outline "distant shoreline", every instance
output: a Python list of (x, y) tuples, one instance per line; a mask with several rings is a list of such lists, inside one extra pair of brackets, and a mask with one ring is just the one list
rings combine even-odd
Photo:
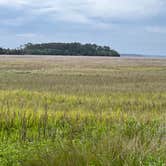
[(120, 57), (108, 56), (86, 56), (78, 55), (80, 56), (74, 55), (6, 55), (2, 54), (4, 55), (0, 55), (0, 57), (4, 57), (5, 59), (5, 57), (16, 58), (40, 58), (38, 57), (43, 58), (93, 58), (91, 59), (96, 58), (111, 59), (166, 59), (166, 56), (155, 56), (139, 55), (141, 56), (137, 55), (121, 55)]

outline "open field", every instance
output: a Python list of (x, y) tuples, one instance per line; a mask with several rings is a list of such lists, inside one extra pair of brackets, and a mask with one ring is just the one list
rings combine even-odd
[(75, 166), (79, 165), (108, 166), (127, 166), (132, 165), (136, 166), (143, 165), (165, 166), (166, 162), (166, 84), (166, 59), (130, 58), (88, 57), (71, 57), (17, 56), (0, 56), (0, 165), (5, 166), (60, 166)]

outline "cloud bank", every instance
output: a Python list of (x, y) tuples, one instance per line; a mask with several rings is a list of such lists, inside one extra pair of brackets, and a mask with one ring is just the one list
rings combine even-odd
[(66, 1), (58, 0), (49, 0), (45, 1), (33, 0), (0, 0), (0, 6), (15, 8), (26, 11), (27, 16), (29, 14), (34, 16), (43, 15), (56, 19), (58, 19), (64, 21), (70, 21), (82, 23), (87, 23), (95, 19), (99, 18), (100, 19), (123, 19), (127, 20), (140, 19), (144, 19), (155, 16), (162, 12), (165, 8), (166, 6), (166, 2), (163, 0), (101, 0), (64, 0)]

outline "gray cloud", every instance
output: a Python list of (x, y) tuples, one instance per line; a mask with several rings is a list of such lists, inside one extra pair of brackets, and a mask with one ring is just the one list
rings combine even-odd
[(64, 0), (66, 1), (58, 0), (52, 0), (42, 1), (42, 2), (38, 0), (0, 0), (0, 5), (3, 6), (7, 6), (12, 7), (12, 6), (29, 11), (30, 14), (33, 15), (37, 16), (42, 14), (52, 18), (57, 19), (64, 21), (72, 21), (80, 23), (85, 23), (93, 20), (93, 18), (107, 19), (111, 20), (112, 19), (117, 19), (117, 18), (130, 20), (137, 19), (144, 19), (158, 15), (166, 6), (165, 4), (166, 4), (164, 0)]

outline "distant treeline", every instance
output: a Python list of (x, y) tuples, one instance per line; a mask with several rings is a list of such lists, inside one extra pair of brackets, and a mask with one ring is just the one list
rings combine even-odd
[(99, 46), (95, 44), (90, 44), (72, 43), (47, 43), (37, 44), (27, 43), (29, 44), (25, 44), (24, 46), (17, 49), (8, 49), (0, 48), (0, 54), (13, 55), (28, 55), (26, 54), (33, 55), (74, 55), (90, 56), (115, 56), (119, 57), (120, 56), (118, 52), (114, 50), (107, 46)]

